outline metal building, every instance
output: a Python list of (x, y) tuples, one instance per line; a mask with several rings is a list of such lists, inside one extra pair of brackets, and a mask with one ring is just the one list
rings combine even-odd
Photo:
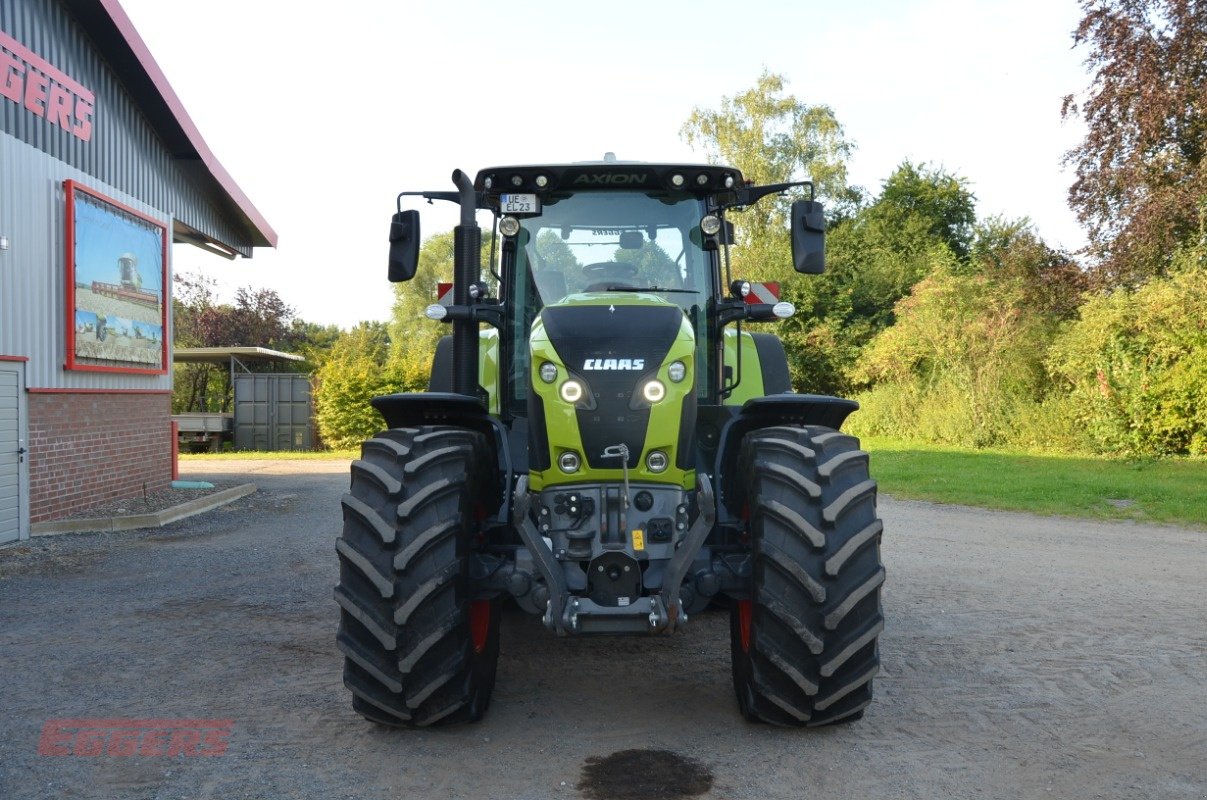
[(277, 244), (274, 231), (210, 151), (117, 0), (0, 0), (0, 543), (27, 536), (30, 523), (60, 517), (94, 504), (165, 487), (171, 476), (171, 243), (190, 243), (230, 258)]

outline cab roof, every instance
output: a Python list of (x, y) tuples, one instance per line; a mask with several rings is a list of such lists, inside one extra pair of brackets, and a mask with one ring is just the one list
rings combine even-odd
[(558, 164), (491, 167), (481, 170), (475, 178), (474, 187), (478, 192), (497, 193), (542, 193), (551, 191), (617, 189), (657, 189), (704, 194), (730, 191), (745, 184), (740, 171), (733, 167), (702, 164), (619, 161), (610, 152), (603, 160)]

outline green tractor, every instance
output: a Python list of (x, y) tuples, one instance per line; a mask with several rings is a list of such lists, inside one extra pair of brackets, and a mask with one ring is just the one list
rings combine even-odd
[[(619, 162), (610, 153), (603, 162), (494, 168), (452, 175), (456, 191), (403, 192), (391, 225), (389, 279), (404, 282), (416, 274), (420, 239), (418, 211), (401, 209), (406, 194), (459, 203), (451, 305), (428, 306), (426, 317), (452, 325), (434, 355), (429, 391), (376, 397), (372, 402), (389, 427), (364, 443), (342, 503), (338, 639), (354, 709), (369, 720), (390, 726), (422, 726), (480, 719), (491, 697), (499, 651), (500, 604), (510, 598), (559, 636), (670, 634), (714, 602), (729, 608), (733, 679), (740, 710), (747, 719), (796, 727), (857, 720), (870, 702), (882, 627), (880, 531), (867, 454), (839, 427), (858, 404), (845, 398), (793, 393), (784, 348), (776, 335), (743, 331), (744, 324), (775, 321), (795, 313), (788, 302), (751, 302), (751, 285), (729, 275), (730, 214), (799, 186), (812, 198), (809, 182), (753, 186), (733, 167)], [(824, 262), (824, 219), (820, 203), (802, 198), (791, 204), (792, 255), (797, 272), (821, 273)], [(488, 277), (482, 276), (479, 210), (494, 214)]]

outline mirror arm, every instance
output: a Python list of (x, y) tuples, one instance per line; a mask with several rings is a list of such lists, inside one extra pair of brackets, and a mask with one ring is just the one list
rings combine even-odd
[(471, 307), (472, 318), (479, 322), (484, 322), (502, 331), (505, 324), (505, 316), (506, 308), (505, 303), (501, 302), (497, 304), (478, 303)]
[(775, 304), (763, 303), (748, 303), (732, 300), (718, 305), (716, 313), (719, 330), (736, 321), (744, 321), (757, 322), (776, 321), (780, 318), (774, 314)]
[(457, 321), (469, 321), (477, 323), (486, 323), (502, 331), (505, 325), (507, 308), (505, 302), (493, 303), (476, 302), (469, 305), (458, 305), (446, 306), (445, 316), (437, 321), (448, 324)]
[(794, 181), (767, 185), (742, 187), (734, 190), (735, 202), (731, 205), (740, 206), (748, 206), (771, 194), (781, 194), (789, 189), (797, 187), (807, 187), (810, 201), (814, 200), (815, 192), (813, 183), (809, 181)]
[(427, 200), (430, 204), (432, 200), (443, 200), (458, 203), (460, 196), (458, 192), (440, 191), (412, 191), (408, 192), (401, 192), (397, 195), (396, 202), (397, 211), (402, 212), (402, 198), (406, 196), (420, 196)]
[(744, 302), (738, 301), (728, 301), (723, 303), (718, 303), (716, 313), (718, 330), (722, 329), (733, 322), (743, 320), (747, 318), (747, 306)]

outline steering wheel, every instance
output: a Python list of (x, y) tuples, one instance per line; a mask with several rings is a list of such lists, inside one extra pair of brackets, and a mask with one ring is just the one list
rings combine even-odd
[(598, 262), (585, 265), (582, 269), (583, 274), (589, 283), (585, 290), (589, 292), (606, 290), (609, 285), (618, 281), (622, 282), (636, 276), (639, 272), (637, 265), (626, 262), (608, 261), (610, 262)]

